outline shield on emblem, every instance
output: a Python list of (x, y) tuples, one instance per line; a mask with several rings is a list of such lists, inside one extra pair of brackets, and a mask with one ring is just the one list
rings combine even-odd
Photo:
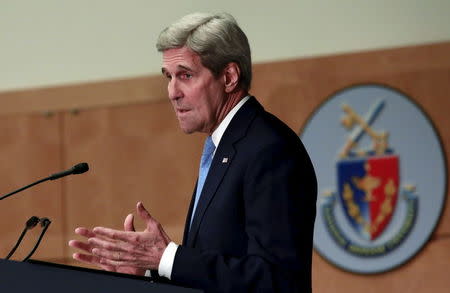
[(384, 156), (372, 156), (360, 158), (349, 158), (338, 161), (337, 166), (338, 186), (340, 202), (344, 210), (346, 217), (351, 225), (358, 233), (362, 237), (369, 240), (375, 240), (384, 230), (388, 224), (394, 211), (397, 202), (399, 186), (399, 158), (395, 155), (388, 155)]

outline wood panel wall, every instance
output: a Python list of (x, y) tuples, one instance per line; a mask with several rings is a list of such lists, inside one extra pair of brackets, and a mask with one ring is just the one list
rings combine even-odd
[[(59, 122), (61, 115), (56, 115), (49, 117), (33, 114), (19, 114), (11, 116), (0, 116), (0, 193), (5, 194), (38, 180), (49, 175), (49, 170), (55, 171), (61, 169), (62, 163), (60, 139), (60, 127)], [(39, 257), (51, 260), (64, 258), (62, 242), (66, 235), (64, 230), (65, 220), (64, 213), (65, 207), (64, 198), (60, 196), (64, 182), (58, 181), (51, 184), (42, 184), (0, 201), (0, 213), (1, 217), (0, 226), (1, 235), (0, 248), (0, 257), (5, 257), (16, 242), (27, 220), (32, 216), (47, 217), (53, 220), (45, 240), (46, 244), (39, 252)], [(23, 259), (32, 248), (41, 230), (37, 227), (27, 234), (21, 247), (12, 259)]]
[[(74, 238), (73, 229), (78, 226), (104, 225), (121, 228), (124, 217), (133, 211), (137, 201), (141, 201), (163, 225), (174, 240), (180, 242), (188, 204), (194, 187), (203, 136), (198, 134), (186, 135), (180, 131), (165, 92), (164, 80), (158, 76), (0, 93), (0, 193), (5, 193), (39, 178), (82, 161), (90, 162), (91, 170), (87, 173), (44, 184), (0, 203), (0, 212), (4, 220), (0, 222), (0, 254), (5, 255), (18, 236), (25, 222), (31, 215), (48, 216), (53, 220), (49, 233), (34, 258), (78, 265), (71, 261), (72, 250), (67, 247), (67, 240)], [(255, 65), (252, 92), (267, 109), (278, 116), (297, 132), (301, 131), (312, 112), (335, 91), (359, 83), (379, 83), (396, 88), (412, 97), (433, 120), (442, 140), (447, 158), (450, 154), (450, 42), (436, 44), (314, 58), (291, 60)], [(416, 257), (405, 265), (391, 272), (372, 276), (356, 275), (339, 270), (314, 253), (313, 282), (315, 292), (399, 292), (447, 292), (450, 287), (448, 272), (450, 261), (450, 200), (447, 200), (441, 220), (430, 241)], [(30, 243), (26, 243), (15, 259), (24, 255)], [(34, 239), (36, 230), (28, 239)]]

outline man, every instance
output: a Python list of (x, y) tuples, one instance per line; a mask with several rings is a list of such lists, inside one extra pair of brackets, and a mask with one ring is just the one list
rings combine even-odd
[(97, 265), (107, 270), (144, 275), (148, 270), (179, 285), (202, 289), (208, 292), (311, 292), (312, 243), (316, 198), (316, 179), (312, 164), (298, 136), (277, 118), (265, 111), (255, 98), (248, 95), (252, 76), (250, 50), (247, 38), (231, 15), (223, 13), (214, 15), (195, 13), (184, 17), (164, 30), (159, 36), (157, 47), (163, 55), (162, 74), (168, 78), (168, 93), (181, 129), (186, 133), (201, 132), (208, 133), (200, 166), (199, 176), (187, 217), (183, 245), (177, 245), (170, 240), (159, 223), (153, 219), (140, 202), (137, 206), (137, 212), (147, 225), (143, 232), (134, 232), (132, 214), (125, 218), (124, 231), (98, 227), (93, 229), (77, 228), (75, 233), (89, 238), (87, 242), (70, 240), (70, 245), (85, 252), (73, 254), (74, 259)]

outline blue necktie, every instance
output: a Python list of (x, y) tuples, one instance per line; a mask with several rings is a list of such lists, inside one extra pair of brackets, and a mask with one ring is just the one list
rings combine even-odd
[(202, 191), (205, 180), (208, 174), (209, 169), (212, 161), (215, 148), (215, 146), (212, 140), (211, 136), (208, 136), (205, 142), (201, 159), (199, 170), (199, 174), (196, 192), (194, 204), (191, 216), (191, 224), (194, 217), (197, 205)]

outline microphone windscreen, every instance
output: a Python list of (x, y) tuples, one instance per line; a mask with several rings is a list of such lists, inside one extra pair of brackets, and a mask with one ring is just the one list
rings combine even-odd
[(71, 173), (76, 174), (81, 174), (89, 170), (89, 167), (87, 163), (83, 162), (78, 164), (73, 167), (73, 172)]
[(42, 227), (44, 227), (50, 224), (51, 223), (50, 219), (49, 219), (45, 217), (41, 218), (40, 217), (39, 221)]
[(40, 219), (38, 217), (34, 216), (32, 216), (26, 223), (26, 228), (29, 229), (33, 228), (34, 227), (39, 223)]

